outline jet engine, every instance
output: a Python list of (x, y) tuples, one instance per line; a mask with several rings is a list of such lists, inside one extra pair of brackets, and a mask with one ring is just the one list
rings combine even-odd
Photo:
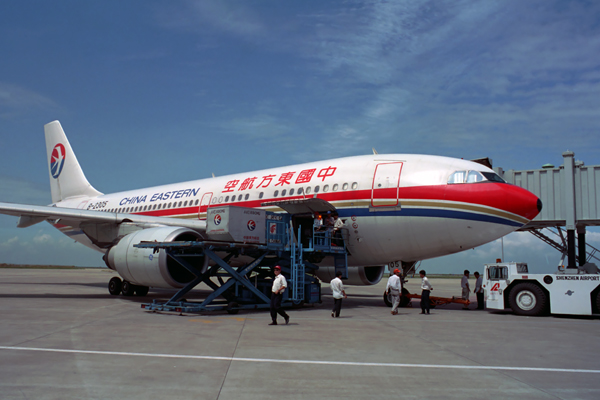
[[(349, 285), (374, 285), (380, 282), (384, 273), (384, 266), (367, 266), (363, 267), (348, 267), (348, 279), (344, 279), (342, 283)], [(315, 274), (321, 281), (330, 282), (335, 276), (335, 267), (319, 267)]]
[[(143, 241), (173, 242), (178, 241), (194, 241), (202, 237), (199, 233), (191, 229), (180, 227), (157, 227), (142, 230), (126, 235), (106, 252), (104, 259), (108, 267), (118, 272), (124, 280), (139, 285), (162, 288), (181, 288), (196, 277), (175, 260), (168, 256), (164, 249), (155, 253), (154, 249), (138, 248), (133, 246)], [(208, 266), (208, 257), (195, 255), (189, 257), (186, 261), (199, 270), (204, 273)]]

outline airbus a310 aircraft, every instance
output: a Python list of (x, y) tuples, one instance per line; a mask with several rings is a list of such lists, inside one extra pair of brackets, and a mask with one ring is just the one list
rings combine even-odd
[[(89, 184), (59, 122), (55, 121), (45, 125), (45, 131), (52, 200), (50, 206), (41, 206), (0, 203), (0, 213), (19, 216), (18, 227), (27, 227), (45, 220), (74, 240), (103, 253), (107, 265), (118, 272), (127, 284), (136, 288), (137, 295), (148, 293), (148, 287), (165, 288), (182, 288), (188, 276), (179, 264), (171, 263), (163, 253), (151, 258), (152, 249), (139, 249), (132, 246), (143, 240), (163, 242), (199, 239), (206, 230), (206, 216), (208, 207), (230, 205), (280, 211), (273, 201), (313, 198), (324, 200), (339, 214), (347, 231), (349, 284), (373, 285), (381, 280), (385, 265), (391, 262), (408, 263), (458, 252), (490, 242), (518, 229), (537, 216), (541, 209), (541, 201), (533, 194), (519, 187), (505, 183), (492, 169), (475, 162), (438, 156), (399, 154), (379, 154), (341, 158), (108, 194), (101, 194)], [(331, 279), (334, 268), (324, 259), (316, 275), (323, 280)]]

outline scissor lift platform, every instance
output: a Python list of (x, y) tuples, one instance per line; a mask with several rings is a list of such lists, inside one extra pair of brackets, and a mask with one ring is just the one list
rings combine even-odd
[[(303, 240), (300, 227), (295, 235), (291, 215), (287, 213), (276, 213), (266, 212), (265, 225), (257, 224), (265, 227), (265, 239), (259, 243), (213, 240), (176, 242), (142, 242), (134, 246), (140, 248), (152, 248), (155, 252), (164, 251), (168, 257), (175, 261), (194, 275), (194, 279), (188, 283), (166, 302), (156, 300), (140, 305), (144, 310), (184, 313), (198, 313), (209, 311), (224, 310), (232, 314), (238, 313), (239, 310), (269, 308), (273, 266), (280, 265), (288, 283), (288, 289), (284, 294), (282, 305), (287, 307), (321, 302), (320, 281), (311, 273), (319, 267), (305, 259), (317, 253), (323, 257), (332, 256), (347, 277), (347, 262), (345, 243), (342, 236), (334, 236), (331, 230), (313, 231), (308, 241)], [(203, 282), (214, 291), (203, 301), (191, 302), (184, 299), (187, 293)], [(208, 258), (208, 266), (202, 270), (186, 261), (192, 255)], [(234, 267), (229, 263), (235, 258), (240, 266)], [(227, 223), (235, 225), (236, 221), (232, 220)], [(247, 221), (241, 221), (241, 225), (247, 225)]]

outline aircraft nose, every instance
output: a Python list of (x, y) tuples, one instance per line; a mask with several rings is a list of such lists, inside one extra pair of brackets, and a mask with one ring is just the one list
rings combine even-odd
[(536, 195), (525, 189), (517, 186), (511, 185), (507, 195), (508, 210), (529, 220), (533, 220), (542, 210), (542, 202)]

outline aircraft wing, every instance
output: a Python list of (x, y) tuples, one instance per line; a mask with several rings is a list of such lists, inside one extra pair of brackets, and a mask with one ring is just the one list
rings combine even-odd
[(200, 231), (206, 231), (206, 221), (202, 221), (195, 219), (184, 219), (164, 217), (158, 217), (134, 214), (122, 213), (113, 213), (98, 211), (56, 207), (50, 206), (28, 205), (0, 202), (0, 214), (10, 215), (20, 217), (19, 221), (17, 226), (22, 228), (27, 227), (46, 220), (55, 220), (68, 221), (69, 226), (74, 223), (77, 225), (84, 223), (113, 224), (117, 225), (125, 222), (137, 224), (159, 225), (184, 227)]

